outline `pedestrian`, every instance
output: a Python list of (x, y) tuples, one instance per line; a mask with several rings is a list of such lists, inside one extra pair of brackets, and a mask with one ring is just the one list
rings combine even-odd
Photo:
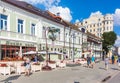
[(112, 55), (111, 60), (112, 60), (112, 64), (114, 64), (115, 58), (114, 60), (114, 55)]
[(105, 69), (108, 70), (109, 59), (107, 55), (106, 54), (105, 61)]
[(87, 67), (90, 67), (91, 59), (89, 55), (87, 55)]
[(120, 56), (118, 56), (118, 66), (120, 70)]
[(95, 63), (95, 59), (94, 55), (92, 55), (91, 60), (91, 67), (93, 68)]
[(114, 63), (117, 63), (118, 57), (117, 55), (114, 55)]
[(30, 60), (28, 56), (27, 55), (25, 62), (26, 63), (25, 66), (25, 76), (29, 76), (30, 75), (31, 67)]
[(38, 58), (36, 54), (34, 57), (34, 62), (38, 63), (36, 62), (38, 62)]

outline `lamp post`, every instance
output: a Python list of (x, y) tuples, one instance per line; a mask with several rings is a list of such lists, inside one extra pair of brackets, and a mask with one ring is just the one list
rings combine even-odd
[(73, 33), (73, 50), (72, 54), (73, 52), (72, 57), (74, 63), (74, 55), (75, 54), (74, 50), (75, 52), (74, 47), (74, 43), (75, 33)]

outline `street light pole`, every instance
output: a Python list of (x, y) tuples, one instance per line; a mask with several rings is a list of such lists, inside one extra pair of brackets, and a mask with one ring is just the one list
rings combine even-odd
[(74, 61), (74, 53), (75, 55), (74, 50), (75, 52), (74, 47), (74, 43), (75, 33), (73, 33), (73, 53), (72, 58), (73, 56), (73, 63)]
[(45, 34), (46, 46), (46, 65), (48, 65), (48, 50), (47, 39), (46, 33), (48, 29), (45, 30)]

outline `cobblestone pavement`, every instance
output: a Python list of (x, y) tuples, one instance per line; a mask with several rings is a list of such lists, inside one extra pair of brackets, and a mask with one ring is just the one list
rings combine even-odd
[(104, 63), (102, 60), (100, 63), (96, 63), (94, 68), (92, 69), (93, 68), (88, 68), (81, 65), (81, 66), (70, 67), (62, 68), (55, 69), (51, 71), (40, 71), (32, 73), (29, 77), (25, 76), (23, 75), (25, 74), (20, 75), (12, 74), (8, 76), (8, 75), (6, 76), (0, 75), (0, 83), (101, 83), (102, 80), (106, 77), (110, 75), (111, 76), (115, 76), (113, 75), (119, 73), (118, 67), (117, 64), (109, 64), (109, 69), (107, 70), (104, 69)]

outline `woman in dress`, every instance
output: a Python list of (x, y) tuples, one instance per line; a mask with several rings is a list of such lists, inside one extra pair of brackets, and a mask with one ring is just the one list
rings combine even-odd
[(28, 76), (30, 75), (31, 65), (30, 64), (30, 60), (28, 56), (25, 61), (26, 62), (25, 69), (25, 75)]

